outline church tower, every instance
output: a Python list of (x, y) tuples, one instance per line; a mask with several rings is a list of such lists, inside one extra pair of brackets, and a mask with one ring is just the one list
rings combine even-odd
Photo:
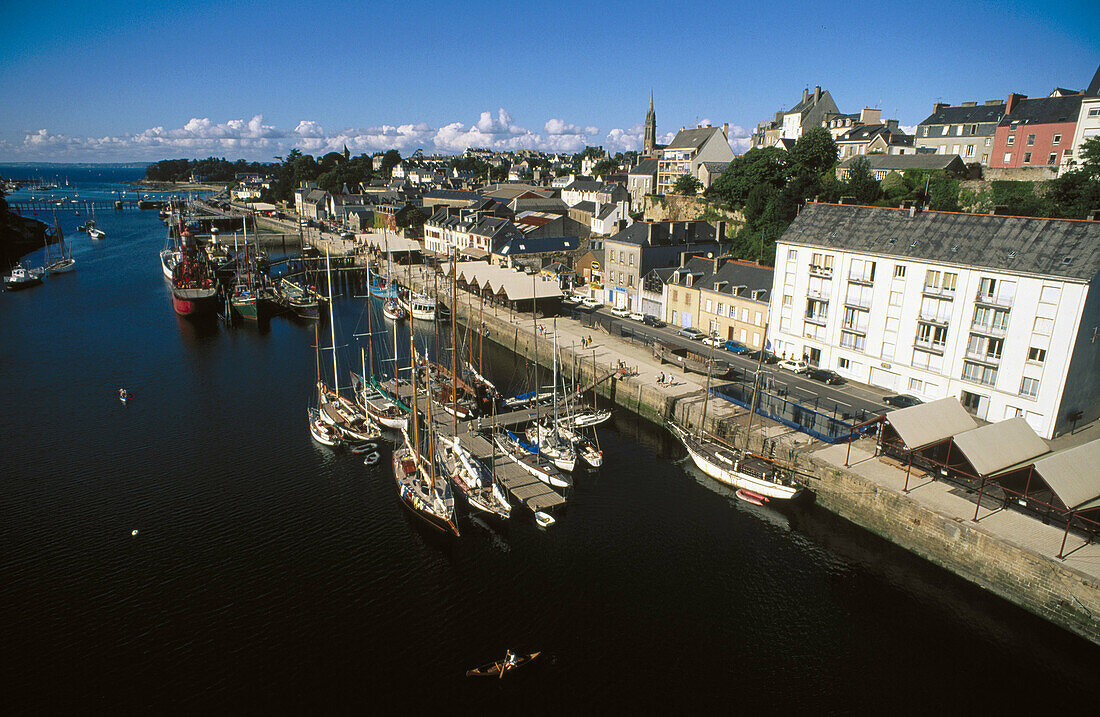
[(655, 152), (656, 123), (653, 102), (653, 95), (651, 90), (651, 97), (648, 110), (645, 121), (644, 130), (643, 153), (648, 156), (653, 156)]

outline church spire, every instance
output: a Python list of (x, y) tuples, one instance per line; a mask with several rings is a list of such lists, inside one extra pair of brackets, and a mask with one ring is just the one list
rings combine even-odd
[(644, 128), (643, 153), (647, 155), (651, 155), (655, 152), (656, 144), (655, 140), (656, 132), (656, 123), (653, 102), (653, 93), (651, 89), (651, 95), (648, 112), (647, 111)]

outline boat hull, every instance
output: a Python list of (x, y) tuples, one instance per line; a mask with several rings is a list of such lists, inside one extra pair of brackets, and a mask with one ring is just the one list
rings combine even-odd
[(181, 316), (193, 316), (210, 315), (214, 313), (218, 305), (217, 297), (215, 290), (173, 290), (172, 295), (173, 307), (176, 313)]
[(681, 429), (671, 425), (672, 429), (686, 449), (696, 467), (710, 477), (733, 488), (743, 489), (759, 496), (774, 500), (790, 500), (798, 496), (803, 491), (800, 486), (782, 484), (756, 476), (739, 469), (738, 464), (725, 464), (709, 453), (699, 449), (691, 438)]

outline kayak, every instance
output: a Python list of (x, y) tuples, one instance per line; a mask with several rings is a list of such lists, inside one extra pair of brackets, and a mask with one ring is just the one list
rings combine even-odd
[(480, 676), (501, 678), (508, 672), (533, 660), (541, 653), (537, 652), (526, 655), (517, 655), (513, 663), (509, 664), (503, 659), (477, 667), (466, 672), (466, 677), (475, 677)]

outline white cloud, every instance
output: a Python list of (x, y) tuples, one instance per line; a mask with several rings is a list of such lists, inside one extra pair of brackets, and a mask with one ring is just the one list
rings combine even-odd
[[(598, 127), (573, 124), (561, 118), (549, 118), (539, 133), (518, 125), (504, 108), (495, 111), (483, 111), (471, 125), (456, 120), (436, 128), (422, 122), (329, 130), (316, 121), (303, 118), (291, 130), (264, 123), (263, 114), (255, 114), (249, 119), (232, 119), (220, 122), (207, 117), (193, 117), (180, 127), (168, 128), (159, 125), (131, 134), (101, 137), (71, 137), (42, 129), (25, 133), (22, 144), (0, 142), (0, 153), (13, 159), (91, 161), (122, 161), (153, 160), (176, 156), (202, 157), (211, 155), (266, 160), (295, 148), (314, 155), (340, 150), (346, 145), (354, 154), (397, 149), (406, 155), (420, 148), (428, 152), (458, 153), (469, 147), (484, 147), (499, 150), (540, 149), (553, 152), (577, 152), (587, 145), (600, 143)], [(627, 130), (615, 129), (608, 133), (603, 144), (613, 151), (641, 148), (641, 126), (637, 125)]]

